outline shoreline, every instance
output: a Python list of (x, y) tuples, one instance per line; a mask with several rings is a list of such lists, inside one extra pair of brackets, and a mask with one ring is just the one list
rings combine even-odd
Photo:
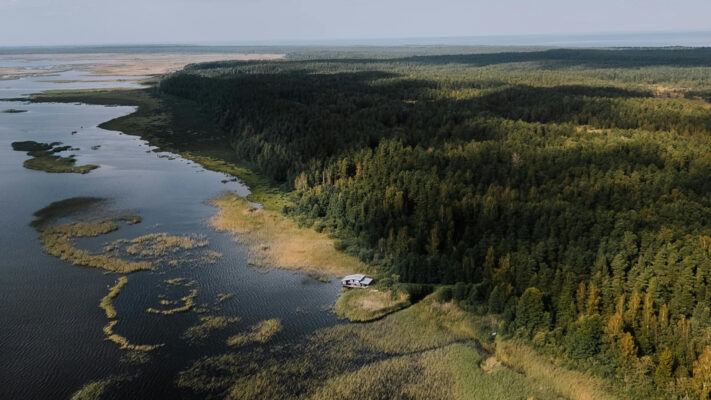
[[(224, 158), (226, 148), (218, 149), (209, 145), (216, 143), (214, 138), (199, 144), (197, 149), (181, 149), (181, 144), (168, 143), (163, 136), (152, 132), (168, 132), (176, 128), (168, 117), (170, 107), (150, 95), (150, 89), (111, 90), (86, 90), (55, 92), (44, 92), (33, 96), (26, 101), (41, 102), (80, 102), (99, 105), (130, 105), (138, 107), (134, 113), (99, 124), (104, 129), (119, 130), (129, 135), (138, 136), (165, 151), (173, 152), (193, 161), (206, 168), (235, 176), (246, 183), (252, 193), (246, 199), (234, 194), (212, 200), (225, 202), (221, 210), (220, 205), (214, 219), (220, 212), (247, 213), (248, 217), (243, 217), (242, 225), (218, 224), (225, 230), (237, 235), (245, 235), (247, 241), (252, 241), (253, 246), (260, 234), (253, 225), (275, 217), (295, 226), (295, 222), (280, 213), (275, 205), (285, 200), (284, 193), (269, 185), (267, 180), (249, 169), (230, 162)], [(559, 367), (554, 359), (514, 340), (498, 339), (489, 345), (492, 350), (493, 357), (497, 357), (500, 348), (503, 353), (499, 355), (508, 366), (504, 370), (523, 371), (524, 376), (533, 374), (538, 382), (545, 381), (547, 386), (559, 393), (571, 398), (613, 398), (598, 385), (606, 381), (575, 370)], [(436, 323), (440, 332), (464, 338), (476, 338), (474, 330), (487, 329), (476, 322), (470, 322), (465, 325), (454, 321), (441, 321)], [(411, 311), (401, 316), (400, 312), (379, 316), (376, 321), (400, 324), (402, 319), (412, 324), (412, 317), (424, 324), (430, 324), (432, 319), (442, 317), (429, 312), (423, 317), (419, 312)], [(428, 300), (414, 310), (421, 310), (425, 305), (436, 310), (445, 307), (448, 315), (467, 316), (467, 321), (478, 321), (482, 319), (496, 319), (495, 316), (478, 316), (462, 310), (451, 301), (432, 307), (432, 300)], [(269, 207), (259, 210), (248, 204), (251, 196), (266, 200)], [(291, 267), (279, 265), (274, 266), (309, 273), (300, 263), (292, 263)], [(348, 272), (336, 267), (319, 270), (327, 273)], [(267, 249), (257, 248), (257, 253), (272, 250), (271, 246)], [(569, 385), (571, 380), (581, 387), (576, 388)], [(318, 233), (310, 229), (295, 227), (300, 230)], [(248, 182), (257, 182), (257, 186), (253, 188)], [(384, 333), (378, 340), (388, 340)], [(406, 307), (403, 311), (413, 310), (414, 307)], [(183, 127), (185, 134), (191, 129)], [(565, 377), (562, 382), (557, 381), (561, 376)], [(480, 365), (473, 364), (478, 370)], [(177, 139), (181, 138), (178, 130)], [(348, 324), (357, 326), (362, 324)]]

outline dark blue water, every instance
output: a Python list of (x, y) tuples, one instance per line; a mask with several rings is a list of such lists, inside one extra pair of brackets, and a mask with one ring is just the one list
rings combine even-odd
[[(269, 343), (276, 345), (287, 343), (319, 328), (339, 323), (335, 315), (325, 309), (334, 302), (340, 289), (336, 281), (325, 285), (289, 271), (256, 269), (248, 265), (245, 250), (233, 241), (230, 234), (214, 231), (205, 223), (216, 210), (206, 202), (229, 190), (245, 196), (249, 190), (239, 182), (220, 183), (226, 177), (172, 154), (172, 161), (138, 138), (97, 128), (97, 124), (133, 112), (132, 107), (108, 107), (73, 104), (31, 104), (20, 101), (0, 101), (0, 111), (11, 108), (29, 111), (16, 114), (0, 113), (0, 399), (67, 398), (87, 382), (122, 373), (135, 377), (111, 396), (118, 398), (191, 398), (193, 394), (179, 390), (174, 384), (175, 374), (203, 356), (227, 352), (226, 337), (245, 331), (253, 323), (270, 318), (280, 318), (285, 329)], [(30, 226), (34, 212), (56, 201), (79, 196), (106, 197), (108, 209), (142, 216), (143, 222), (100, 237), (78, 241), (82, 246), (97, 247), (116, 238), (132, 238), (149, 233), (202, 234), (209, 240), (208, 249), (224, 254), (215, 264), (196, 262), (178, 267), (162, 266), (155, 270), (129, 274), (127, 284), (114, 302), (119, 322), (114, 330), (136, 344), (166, 344), (150, 353), (151, 362), (141, 365), (119, 362), (125, 352), (104, 338), (102, 328), (109, 322), (98, 303), (119, 276), (91, 268), (73, 266), (43, 252), (37, 231)], [(92, 163), (101, 167), (88, 174), (52, 174), (22, 168), (28, 156), (11, 148), (11, 141), (61, 142), (76, 147), (77, 165)], [(76, 82), (64, 84), (41, 82), (50, 79), (96, 79), (75, 70), (53, 76), (0, 81), (0, 98), (9, 98), (48, 89), (138, 85), (124, 82)], [(165, 280), (179, 276), (195, 281), (199, 292), (196, 301), (207, 312), (200, 314), (193, 311), (170, 315), (150, 314), (145, 309), (158, 306), (161, 294), (172, 300), (188, 294), (189, 288), (166, 285)], [(240, 321), (215, 332), (199, 344), (190, 344), (179, 336), (206, 315), (238, 316)], [(217, 293), (233, 293), (234, 297), (217, 305)]]

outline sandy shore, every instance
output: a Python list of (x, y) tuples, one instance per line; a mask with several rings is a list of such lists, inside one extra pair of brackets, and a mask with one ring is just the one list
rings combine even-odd
[[(0, 67), (0, 78), (7, 79), (30, 75), (47, 75), (72, 69), (76, 69), (88, 71), (97, 76), (134, 76), (157, 75), (174, 71), (183, 68), (186, 64), (223, 60), (271, 60), (284, 58), (284, 54), (257, 54), (235, 53), (203, 53), (199, 54), (187, 53), (87, 53), (77, 54), (60, 53), (56, 54), (22, 54), (0, 55), (0, 61), (23, 60), (37, 61), (42, 60), (50, 60), (58, 64), (49, 69), (29, 69), (13, 67)], [(87, 61), (80, 64), (71, 64), (79, 61)]]

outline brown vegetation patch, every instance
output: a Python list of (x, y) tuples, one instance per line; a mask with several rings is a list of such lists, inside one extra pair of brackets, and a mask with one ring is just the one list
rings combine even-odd
[(200, 317), (200, 324), (188, 328), (181, 337), (190, 342), (195, 342), (207, 338), (212, 331), (226, 327), (229, 324), (239, 321), (239, 317), (209, 316)]
[(370, 269), (359, 260), (335, 249), (333, 240), (322, 234), (309, 229), (299, 227), (295, 222), (276, 212), (253, 207), (243, 198), (235, 194), (227, 194), (212, 201), (218, 208), (217, 214), (210, 220), (210, 224), (217, 229), (234, 233), (236, 241), (247, 244), (252, 255), (253, 264), (261, 266), (272, 266), (300, 270), (314, 270), (336, 275), (344, 275), (357, 272), (365, 272)]
[(129, 342), (127, 338), (118, 334), (114, 333), (113, 329), (118, 322), (117, 320), (112, 320), (102, 329), (105, 335), (107, 340), (111, 341), (119, 345), (121, 349), (147, 352), (163, 346), (165, 344), (149, 345), (136, 345)]
[(117, 314), (113, 306), (112, 300), (117, 297), (120, 292), (121, 288), (126, 284), (128, 280), (126, 276), (121, 276), (113, 287), (111, 287), (108, 294), (101, 300), (100, 307), (105, 311), (107, 318), (111, 319), (116, 318)]
[(265, 343), (282, 330), (282, 322), (278, 319), (270, 319), (261, 321), (251, 327), (249, 332), (232, 336), (227, 341), (228, 346), (244, 346), (253, 343)]
[(189, 294), (181, 298), (183, 305), (172, 309), (161, 310), (149, 307), (146, 311), (150, 313), (154, 313), (158, 314), (169, 315), (181, 312), (186, 312), (195, 307), (195, 298), (197, 297), (198, 291), (197, 289), (193, 289)]

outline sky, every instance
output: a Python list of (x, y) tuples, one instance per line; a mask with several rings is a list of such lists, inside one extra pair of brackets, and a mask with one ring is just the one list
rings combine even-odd
[(0, 46), (175, 43), (246, 44), (256, 42), (274, 43), (333, 40), (517, 35), (572, 34), (643, 32), (711, 31), (711, 0), (381, 0), (0, 0)]

